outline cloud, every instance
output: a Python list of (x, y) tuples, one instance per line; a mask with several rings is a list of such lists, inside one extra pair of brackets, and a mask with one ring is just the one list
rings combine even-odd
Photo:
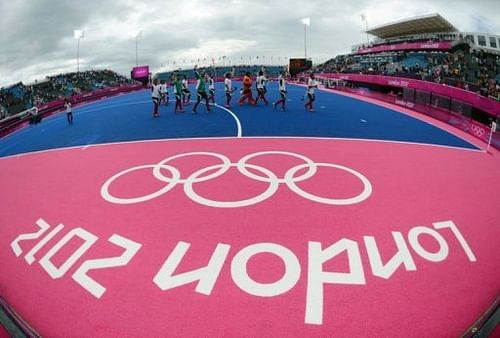
[(370, 27), (396, 20), (422, 14), (439, 13), (463, 31), (488, 30), (493, 33), (500, 33), (500, 0), (484, 0), (473, 2), (466, 0), (427, 0), (413, 1), (387, 0), (317, 0), (313, 1), (293, 0), (213, 0), (209, 1), (195, 0), (176, 1), (170, 0), (150, 0), (146, 2), (131, 0), (88, 0), (84, 1), (42, 0), (11, 0), (0, 2), (0, 33), (0, 87), (21, 80), (27, 82), (42, 78), (46, 75), (76, 70), (76, 43), (72, 35), (74, 29), (82, 29), (86, 31), (80, 46), (82, 69), (108, 67), (126, 75), (135, 64), (135, 35), (142, 30), (142, 36), (138, 41), (140, 64), (149, 64), (154, 71), (166, 67), (192, 66), (190, 60), (217, 58), (226, 55), (225, 61), (239, 62), (258, 55), (283, 61), (283, 57), (302, 56), (304, 48), (302, 18), (311, 16), (311, 26), (307, 28), (308, 54), (318, 63), (336, 55), (350, 52), (351, 46), (365, 41), (364, 24), (360, 18), (361, 13), (366, 13)]

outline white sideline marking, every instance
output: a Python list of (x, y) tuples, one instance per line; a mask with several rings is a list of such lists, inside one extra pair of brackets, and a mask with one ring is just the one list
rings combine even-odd
[[(342, 141), (351, 141), (370, 142), (389, 143), (398, 144), (441, 148), (462, 151), (485, 153), (485, 150), (474, 149), (450, 146), (435, 144), (420, 143), (404, 141), (374, 139), (370, 139), (329, 137), (317, 137), (295, 136), (249, 136), (240, 138), (244, 139), (288, 139), (319, 140)], [(92, 144), (92, 147), (108, 146), (124, 144), (133, 144), (138, 143), (176, 141), (192, 141), (213, 140), (238, 139), (235, 137), (193, 137), (189, 138), (175, 138), (153, 139), (128, 141), (124, 141)], [(49, 152), (69, 150), (81, 148), (82, 144), (77, 146), (73, 146), (47, 149), (11, 155), (0, 157), (0, 161), (4, 159)]]

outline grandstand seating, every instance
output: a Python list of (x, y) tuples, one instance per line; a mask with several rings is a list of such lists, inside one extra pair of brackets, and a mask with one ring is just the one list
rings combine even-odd
[(396, 51), (361, 55), (356, 54), (340, 55), (316, 67), (315, 71), (323, 73), (358, 73), (388, 75), (418, 79), (452, 85), (471, 90), (492, 98), (500, 99), (500, 56), (476, 51), (470, 52), (462, 48), (452, 52), (423, 51), (413, 52)]
[(410, 53), (402, 62), (401, 64), (405, 67), (409, 68), (420, 67), (427, 68), (428, 66), (428, 62), (425, 54), (419, 53)]

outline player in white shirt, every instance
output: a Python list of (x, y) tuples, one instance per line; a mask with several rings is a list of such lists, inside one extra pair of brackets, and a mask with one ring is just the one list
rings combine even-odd
[(159, 84), (157, 79), (156, 78), (153, 82), (152, 88), (152, 95), (151, 93), (153, 104), (153, 117), (159, 117), (159, 112), (158, 110), (160, 102), (161, 96), (161, 85)]
[(167, 106), (169, 103), (169, 97), (168, 88), (167, 84), (165, 80), (161, 80), (160, 83), (160, 92), (161, 102), (164, 102)]
[(286, 81), (285, 79), (286, 71), (281, 71), (279, 76), (278, 79), (279, 92), (281, 97), (281, 99), (273, 103), (274, 110), (275, 108), (276, 110), (276, 106), (281, 103), (282, 105), (282, 111), (285, 111), (286, 96), (287, 92), (286, 87)]
[(188, 105), (190, 104), (191, 94), (189, 89), (188, 82), (186, 75), (184, 74), (181, 82), (182, 88), (182, 95), (183, 103), (184, 105)]
[(208, 79), (208, 86), (209, 94), (208, 101), (212, 101), (213, 104), (215, 104), (215, 85), (214, 78), (215, 74), (214, 73), (210, 73)]
[(314, 111), (313, 107), (313, 103), (315, 100), (315, 89), (319, 88), (318, 87), (318, 84), (316, 80), (315, 81), (315, 77), (314, 73), (310, 73), (310, 78), (308, 81), (307, 90), (307, 94), (308, 100), (304, 106), (309, 112), (313, 112)]
[(267, 106), (268, 105), (268, 101), (265, 97), (266, 91), (267, 93), (266, 87), (267, 79), (265, 76), (263, 71), (261, 70), (258, 75), (256, 83), (257, 89), (257, 97), (255, 101), (255, 104), (257, 104), (259, 99), (261, 98), (264, 102)]
[(226, 102), (225, 107), (228, 108), (231, 106), (231, 102), (233, 94), (233, 92), (237, 90), (237, 88), (236, 87), (232, 88), (232, 78), (234, 75), (234, 67), (232, 72), (230, 72), (226, 73), (224, 82), (224, 86), (226, 97)]
[(73, 119), (72, 106), (70, 101), (66, 98), (65, 101), (64, 108), (65, 106), (67, 119), (69, 125), (72, 125), (73, 123)]

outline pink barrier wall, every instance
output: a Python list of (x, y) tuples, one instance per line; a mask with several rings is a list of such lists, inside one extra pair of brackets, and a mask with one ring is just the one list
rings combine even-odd
[(390, 45), (386, 45), (369, 48), (360, 48), (355, 54), (364, 54), (382, 52), (391, 51), (414, 50), (450, 50), (452, 46), (452, 42), (421, 42), (419, 43), (403, 43)]
[(471, 105), (476, 108), (495, 116), (500, 116), (500, 102), (481, 96), (475, 93), (458, 88), (426, 81), (395, 77), (376, 75), (352, 74), (340, 74), (332, 73), (330, 74), (321, 74), (320, 78), (340, 79), (348, 81), (358, 82), (404, 88), (409, 88), (426, 91), (452, 98)]

